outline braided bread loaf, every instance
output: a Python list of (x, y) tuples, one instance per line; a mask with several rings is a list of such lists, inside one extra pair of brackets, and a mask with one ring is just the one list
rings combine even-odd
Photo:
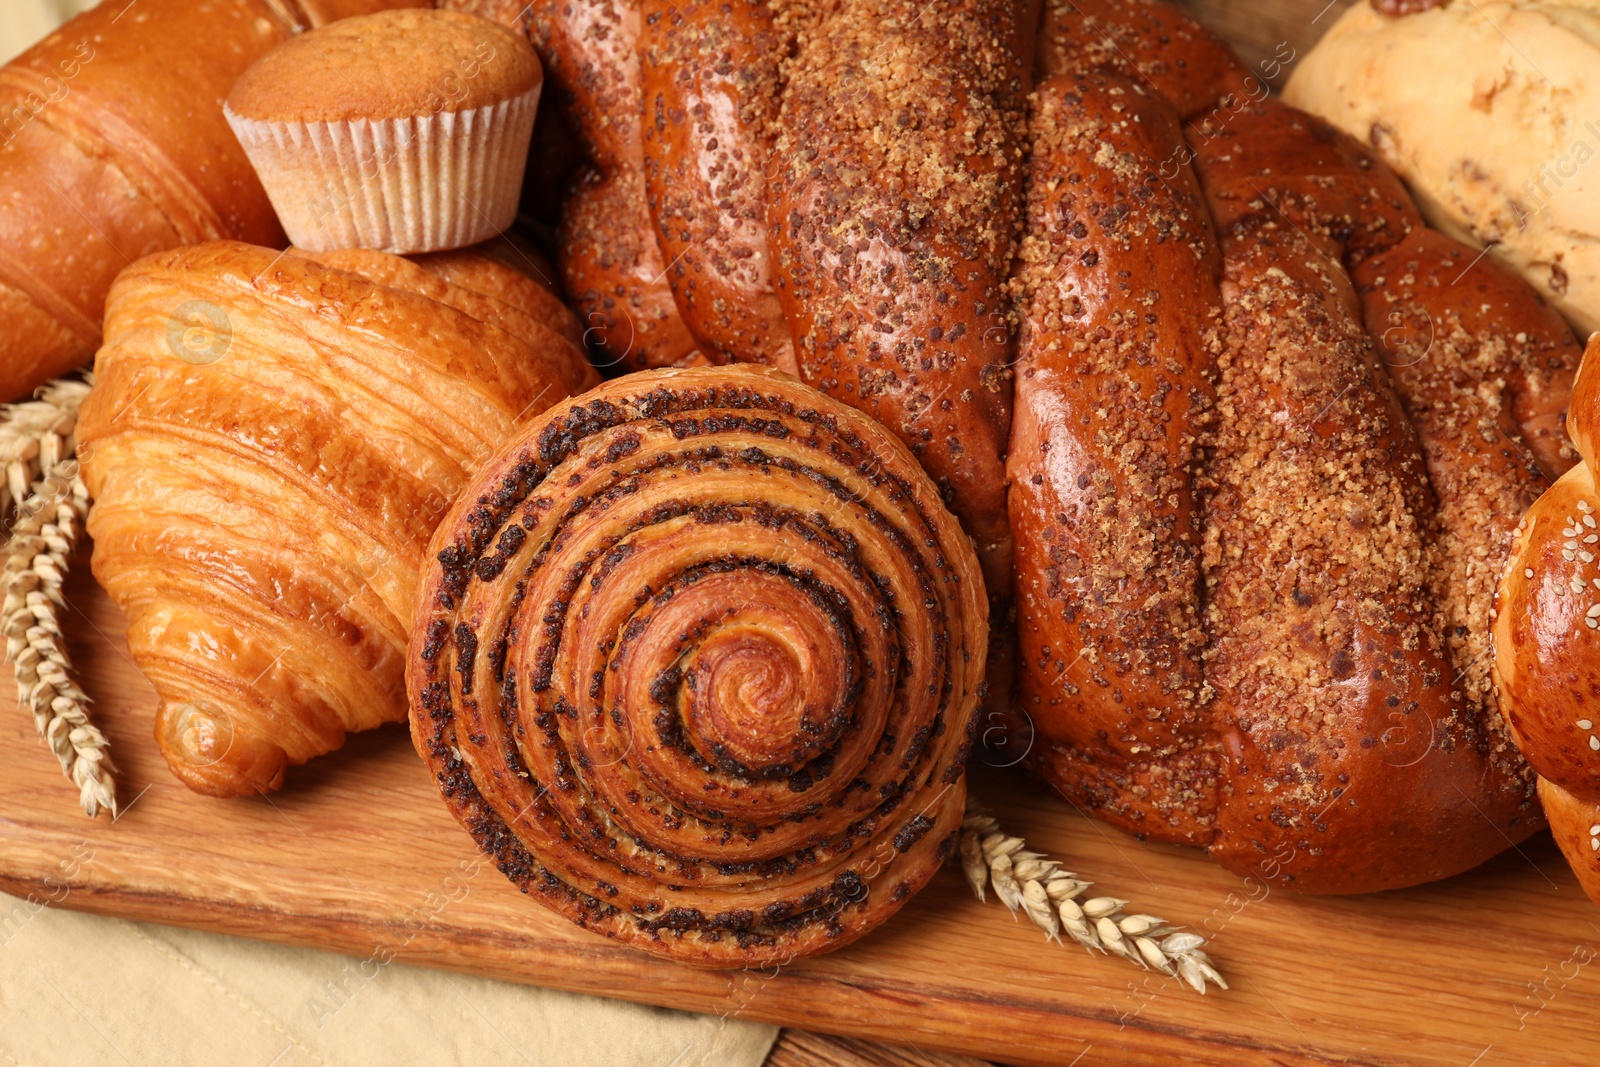
[(281, 247), (284, 237), (265, 194), (223, 116), (222, 101), (240, 72), (294, 32), (347, 16), (401, 6), (425, 6), (425, 0), (142, 0), (130, 15), (130, 4), (105, 3), (74, 19), (0, 70), (0, 352), (0, 399), (13, 399), (87, 361), (99, 343), (105, 299), (114, 277), (136, 259), (156, 251), (225, 237)]
[(1559, 428), (1579, 351), (1561, 318), (1499, 265), (1424, 227), (1403, 186), (1363, 147), (1319, 121), (1265, 99), (1260, 85), (1214, 38), (1172, 9), (1149, 0), (1085, 0), (1048, 12), (1034, 112), (1029, 208), (1018, 277), (1023, 317), (1010, 469), (1025, 707), (1039, 735), (1032, 766), (1075, 801), (1141, 836), (1205, 845), (1226, 866), (1310, 892), (1358, 892), (1419, 882), (1464, 870), (1542, 825), (1530, 779), (1493, 701), (1487, 652), (1490, 597), (1517, 518), (1572, 458)]
[(520, 888), (579, 924), (659, 955), (707, 966), (775, 965), (843, 945), (880, 924), (934, 874), (962, 821), (965, 762), (987, 640), (983, 589), (971, 546), (914, 460), (881, 425), (783, 375), (761, 368), (704, 368), (630, 374), (544, 412), (474, 477), (430, 543), (408, 666), (413, 738), (455, 815)]

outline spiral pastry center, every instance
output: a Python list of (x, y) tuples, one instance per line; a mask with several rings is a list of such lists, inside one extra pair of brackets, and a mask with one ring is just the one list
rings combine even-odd
[(804, 699), (805, 670), (794, 650), (765, 632), (742, 629), (720, 633), (717, 640), (697, 652), (689, 678), (685, 714), (687, 731), (701, 754), (726, 770), (786, 773), (825, 747), (818, 739), (828, 728), (830, 717), (819, 713), (817, 705)]
[[(755, 580), (740, 574), (741, 596), (752, 594), (750, 601), (717, 622), (681, 662), (660, 676), (673, 690), (671, 697), (685, 739), (707, 763), (729, 774), (751, 778), (793, 777), (832, 747), (852, 718), (858, 673), (852, 624), (839, 609), (830, 610), (799, 583), (762, 575)], [(703, 593), (716, 598), (726, 581), (705, 587)]]

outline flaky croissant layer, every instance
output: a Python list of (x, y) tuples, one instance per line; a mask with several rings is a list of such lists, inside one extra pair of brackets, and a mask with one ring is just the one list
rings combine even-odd
[(147, 257), (122, 274), (110, 293), (95, 386), (79, 418), (84, 477), (97, 503), (89, 523), (95, 575), (129, 617), (129, 652), (161, 695), (156, 737), (174, 773), (196, 791), (229, 796), (278, 787), (286, 767), (340, 746), (345, 733), (404, 718), (403, 657), (423, 549), (436, 524), (472, 471), (511, 435), (517, 420), (598, 379), (564, 333), (566, 312), (520, 310), (464, 287), (474, 272), (490, 293), (504, 268), (479, 257), (450, 282), (406, 260), (378, 253), (335, 253), (333, 267), (303, 255), (223, 241)]
[(984, 589), (971, 542), (941, 505), (936, 488), (886, 428), (778, 372), (750, 367), (644, 372), (611, 382), (540, 415), (476, 475), (430, 544), (407, 667), (413, 737), (454, 813), (515, 884), (579, 924), (657, 954), (708, 967), (778, 963), (843, 945), (880, 924), (929, 879), (947, 853), (963, 812), (963, 773), (988, 639)]

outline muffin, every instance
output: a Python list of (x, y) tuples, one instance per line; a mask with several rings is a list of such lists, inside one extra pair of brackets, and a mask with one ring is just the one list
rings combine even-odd
[(537, 56), (523, 37), (488, 19), (452, 12), (404, 8), (346, 19), (291, 39), (260, 58), (236, 81), (223, 109), (293, 243), (312, 252), (354, 247), (409, 253), (461, 248), (496, 235), (514, 219), (543, 77)]

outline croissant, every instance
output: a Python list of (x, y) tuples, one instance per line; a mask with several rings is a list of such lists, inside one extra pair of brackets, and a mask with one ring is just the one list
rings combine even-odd
[[(143, 0), (128, 18), (130, 4), (105, 3), (81, 15), (0, 70), (0, 352), (0, 398), (13, 399), (87, 361), (99, 343), (105, 298), (115, 276), (135, 260), (152, 252), (222, 237), (281, 247), (284, 238), (268, 199), (224, 118), (221, 104), (236, 77), (258, 57), (297, 31), (350, 15), (401, 6), (427, 6), (424, 0), (216, 0), (199, 6), (188, 0)], [(203, 47), (173, 47), (174, 40), (203, 40)]]
[(278, 788), (288, 767), (340, 746), (346, 733), (405, 718), (403, 657), (427, 538), (471, 473), (511, 435), (518, 421), (599, 380), (570, 340), (570, 314), (499, 299), (518, 286), (506, 266), (456, 253), (445, 277), (398, 257), (372, 252), (284, 253), (231, 241), (158, 253), (129, 267), (112, 286), (94, 388), (82, 407), (78, 429), (84, 479), (97, 503), (89, 520), (95, 576), (127, 615), (129, 652), (160, 695), (155, 739), (174, 773), (193, 790), (222, 797)]
[(514, 884), (579, 925), (664, 957), (711, 967), (771, 965), (842, 946), (882, 923), (928, 880), (951, 849), (965, 800), (963, 775), (987, 641), (984, 591), (972, 546), (908, 451), (874, 421), (772, 369), (739, 367), (652, 371), (626, 376), (543, 412), (476, 474), (429, 544), (407, 667), (413, 739), (456, 816)]
[(1515, 543), (1500, 580), (1493, 621), (1493, 671), (1501, 708), (1524, 755), (1538, 774), (1538, 789), (1554, 838), (1590, 898), (1600, 904), (1600, 712), (1595, 699), (1600, 690), (1600, 566), (1596, 565), (1600, 540), (1600, 493), (1595, 484), (1596, 439), (1588, 432), (1600, 423), (1600, 335), (1591, 337), (1573, 392), (1568, 428), (1582, 459), (1532, 505), (1516, 530)]
[(1490, 600), (1518, 517), (1572, 458), (1561, 427), (1580, 352), (1561, 317), (1502, 267), (1423, 225), (1404, 187), (1367, 149), (1324, 123), (1272, 101), (1252, 101), (1247, 72), (1215, 39), (1172, 8), (1148, 0), (1053, 4), (1040, 55), (1051, 76), (1035, 93), (1028, 212), (1016, 283), (1023, 305), (1015, 420), (1008, 462), (1023, 668), (1021, 695), (1037, 734), (1030, 765), (1071, 799), (1132, 833), (1206, 847), (1225, 867), (1309, 892), (1363, 892), (1439, 878), (1472, 866), (1543, 825), (1529, 773), (1494, 702), (1488, 660)]

